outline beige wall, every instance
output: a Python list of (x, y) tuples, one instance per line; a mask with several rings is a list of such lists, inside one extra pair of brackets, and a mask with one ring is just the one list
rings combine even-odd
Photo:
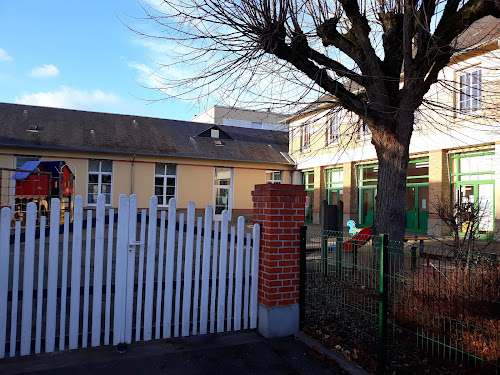
[[(283, 182), (288, 183), (293, 166), (258, 163), (207, 160), (190, 159), (166, 158), (148, 156), (137, 156), (134, 163), (133, 192), (138, 195), (138, 208), (145, 208), (149, 207), (149, 199), (154, 193), (154, 184), (155, 162), (161, 162), (178, 164), (177, 175), (177, 196), (179, 209), (186, 208), (189, 201), (195, 201), (197, 209), (202, 209), (208, 205), (213, 205), (214, 185), (214, 166), (229, 167), (234, 167), (233, 190), (233, 209), (240, 210), (251, 210), (253, 206), (251, 192), (256, 184), (264, 184), (266, 177), (265, 170), (284, 170)], [(75, 174), (75, 195), (82, 195), (87, 202), (88, 164), (89, 159), (100, 159), (113, 160), (112, 206), (117, 207), (120, 194), (130, 195), (131, 191), (131, 185), (132, 155), (115, 155), (99, 153), (89, 153), (43, 150), (26, 150), (11, 148), (3, 148), (0, 153), (0, 168), (12, 168), (14, 161), (13, 155), (36, 155), (47, 161), (64, 160)]]

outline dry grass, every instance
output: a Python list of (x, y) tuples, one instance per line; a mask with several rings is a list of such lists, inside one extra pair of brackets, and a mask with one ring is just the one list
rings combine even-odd
[(395, 293), (394, 318), (397, 324), (423, 335), (425, 343), (426, 338), (433, 339), (437, 338), (450, 357), (460, 356), (464, 355), (479, 358), (496, 365), (500, 365), (500, 270), (496, 267), (480, 268), (458, 267), (452, 267), (448, 270), (441, 268), (437, 270), (427, 268), (414, 272), (402, 281), (403, 287), (397, 289)]

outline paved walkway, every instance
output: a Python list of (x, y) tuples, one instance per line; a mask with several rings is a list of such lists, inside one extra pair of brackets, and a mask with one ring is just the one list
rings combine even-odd
[(277, 339), (265, 339), (254, 332), (235, 333), (200, 336), (186, 339), (162, 340), (131, 344), (126, 354), (120, 354), (111, 347), (102, 347), (0, 360), (0, 371), (1, 375), (26, 374), (76, 375), (147, 374), (177, 374), (181, 375), (202, 374), (263, 374), (346, 375), (337, 362), (321, 354), (293, 336)]

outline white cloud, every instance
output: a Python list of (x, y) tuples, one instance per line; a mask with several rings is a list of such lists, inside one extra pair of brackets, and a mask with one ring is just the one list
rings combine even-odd
[(60, 108), (87, 110), (96, 111), (101, 110), (109, 112), (120, 110), (127, 107), (125, 102), (118, 96), (112, 93), (105, 93), (100, 90), (89, 91), (85, 90), (80, 90), (65, 86), (61, 86), (57, 91), (42, 92), (34, 93), (27, 93), (21, 96), (15, 98), (16, 103)]
[(38, 78), (47, 78), (54, 77), (59, 75), (59, 71), (57, 67), (52, 64), (45, 64), (44, 66), (38, 67), (33, 68), (30, 73), (27, 74), (31, 77)]
[(7, 61), (12, 61), (13, 59), (4, 49), (0, 48), (0, 62)]

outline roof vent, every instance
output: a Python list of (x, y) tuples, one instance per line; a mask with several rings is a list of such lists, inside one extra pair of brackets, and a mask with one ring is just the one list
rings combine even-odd
[(24, 109), (26, 110), (23, 110), (23, 115), (26, 116), (28, 115), (28, 110)]
[(216, 129), (212, 128), (211, 131), (211, 137), (214, 138), (218, 138), (220, 137), (220, 133), (218, 129)]
[(90, 132), (90, 134), (95, 134), (95, 130), (91, 129)]
[(39, 130), (37, 125), (28, 125), (27, 129), (26, 130), (30, 132), (38, 132)]
[(218, 146), (223, 146), (225, 145), (221, 142), (223, 141), (218, 140), (214, 140), (215, 145)]
[(136, 119), (133, 119), (133, 124), (136, 125), (138, 124), (136, 123), (138, 123)]

